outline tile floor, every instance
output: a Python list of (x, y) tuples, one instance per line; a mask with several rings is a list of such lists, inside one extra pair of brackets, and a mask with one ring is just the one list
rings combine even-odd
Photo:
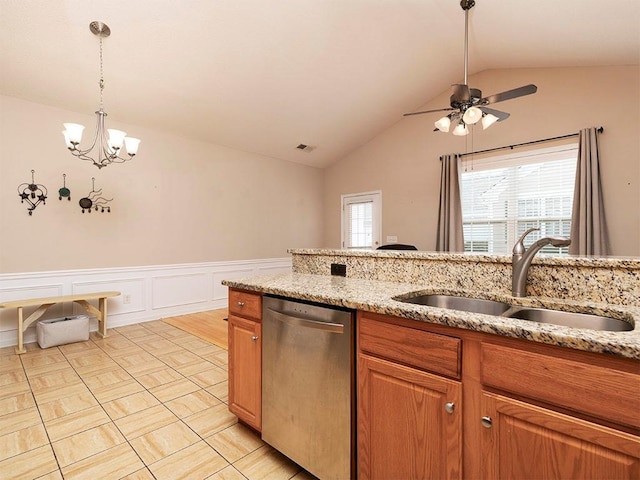
[(227, 351), (162, 321), (154, 321), (109, 330), (108, 338), (101, 339), (93, 333), (89, 341), (41, 350), (36, 344), (29, 344), (27, 353), (15, 356), (13, 347), (0, 348), (0, 479), (146, 479), (277, 480), (284, 479), (309, 480), (315, 478), (260, 440), (259, 436), (239, 423), (227, 407)]

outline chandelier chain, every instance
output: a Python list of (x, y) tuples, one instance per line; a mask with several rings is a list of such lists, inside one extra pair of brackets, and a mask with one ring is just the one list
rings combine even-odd
[(100, 48), (99, 46), (100, 56), (100, 78), (99, 82), (100, 90), (100, 110), (103, 110), (103, 92), (104, 88), (103, 69), (103, 41), (102, 37), (99, 37), (99, 42)]

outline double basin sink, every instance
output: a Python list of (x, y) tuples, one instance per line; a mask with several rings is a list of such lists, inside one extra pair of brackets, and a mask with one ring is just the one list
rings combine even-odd
[(505, 317), (576, 328), (583, 328), (601, 331), (612, 331), (617, 332), (633, 330), (633, 325), (624, 320), (597, 315), (541, 308), (518, 306), (498, 301), (449, 295), (433, 294), (419, 294), (396, 299), (400, 302), (424, 305), (448, 309)]

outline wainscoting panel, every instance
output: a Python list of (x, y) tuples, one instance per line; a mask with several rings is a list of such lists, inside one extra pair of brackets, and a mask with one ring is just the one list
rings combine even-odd
[[(119, 291), (122, 295), (108, 299), (108, 328), (132, 324), (174, 316), (227, 307), (228, 288), (221, 284), (222, 280), (261, 275), (291, 272), (291, 258), (265, 259), (120, 268), (0, 274), (0, 301), (4, 301), (105, 291)], [(17, 314), (15, 309), (0, 309), (0, 347), (17, 345)], [(85, 313), (76, 303), (52, 306), (41, 319), (46, 319), (67, 315)], [(35, 342), (35, 325), (25, 331), (25, 343)], [(96, 330), (96, 321), (92, 318), (91, 329)], [(25, 311), (25, 318), (33, 311), (34, 307)]]

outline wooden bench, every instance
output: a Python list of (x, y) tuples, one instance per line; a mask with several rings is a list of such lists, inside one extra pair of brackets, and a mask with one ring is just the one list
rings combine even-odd
[[(25, 353), (24, 343), (24, 332), (31, 324), (37, 320), (52, 306), (59, 303), (72, 302), (77, 303), (83, 307), (88, 313), (95, 316), (98, 321), (98, 335), (105, 338), (107, 334), (107, 298), (120, 295), (120, 292), (114, 291), (103, 292), (51, 297), (35, 298), (20, 300), (16, 300), (0, 303), (0, 308), (17, 308), (18, 318), (18, 344), (15, 349), (17, 354)], [(30, 315), (25, 320), (23, 317), (23, 308), (33, 306), (39, 307)], [(98, 309), (88, 302), (90, 300), (98, 300)]]

